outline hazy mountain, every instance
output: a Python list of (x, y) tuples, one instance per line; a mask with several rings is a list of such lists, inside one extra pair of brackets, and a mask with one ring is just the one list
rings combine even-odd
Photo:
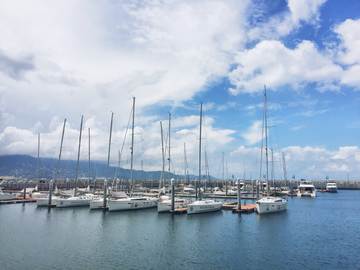
[[(19, 178), (36, 179), (37, 175), (38, 159), (27, 155), (4, 155), (0, 157), (0, 176), (13, 176)], [(56, 177), (56, 173), (58, 164), (58, 160), (53, 158), (39, 158), (39, 178), (51, 179)], [(74, 179), (76, 176), (77, 161), (71, 160), (62, 160), (60, 164), (59, 179)], [(97, 178), (105, 178), (106, 174), (107, 166), (106, 162), (95, 161), (91, 161), (90, 166), (90, 176), (92, 179)], [(133, 170), (133, 179), (161, 179), (161, 171), (141, 171)], [(109, 166), (109, 178), (113, 179), (116, 171), (117, 178), (124, 179), (130, 179), (130, 169), (117, 168), (113, 166)], [(85, 177), (87, 178), (89, 173), (89, 163), (86, 161), (79, 161), (79, 169), (78, 178)], [(170, 178), (180, 179), (184, 179), (184, 175), (177, 175), (171, 174)], [(194, 179), (198, 176), (190, 175), (190, 179)], [(168, 173), (164, 172), (167, 180), (169, 178)], [(211, 179), (215, 179), (212, 176)]]

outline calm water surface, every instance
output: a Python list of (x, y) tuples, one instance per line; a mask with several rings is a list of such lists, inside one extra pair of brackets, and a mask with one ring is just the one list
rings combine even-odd
[[(340, 190), (337, 194), (321, 193), (315, 198), (289, 198), (288, 209), (284, 212), (270, 215), (260, 216), (254, 213), (238, 215), (226, 210), (212, 213), (195, 215), (175, 215), (164, 213), (158, 214), (156, 209), (119, 212), (90, 211), (88, 207), (63, 209), (36, 208), (36, 204), (22, 204), (0, 205), (0, 269), (176, 269), (348, 269), (360, 269), (360, 191), (346, 191)], [(254, 202), (248, 199), (247, 204)]]

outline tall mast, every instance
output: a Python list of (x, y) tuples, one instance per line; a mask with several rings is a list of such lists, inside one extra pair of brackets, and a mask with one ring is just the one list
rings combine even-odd
[(60, 166), (60, 162), (61, 158), (62, 148), (64, 136), (65, 127), (66, 123), (66, 119), (64, 119), (64, 121), (62, 135), (60, 149), (58, 164), (56, 176), (56, 182), (58, 179), (59, 172)]
[(284, 180), (287, 181), (287, 175), (286, 168), (285, 157), (284, 152), (282, 152), (283, 166)]
[(269, 190), (270, 192), (268, 181), (268, 155), (267, 138), (267, 124), (266, 107), (266, 85), (264, 85), (264, 111), (265, 131), (265, 147), (266, 165), (266, 174), (267, 192), (267, 197), (269, 197)]
[(169, 172), (169, 183), (171, 179), (170, 180), (171, 167), (170, 152), (170, 142), (171, 126), (171, 113), (169, 113), (169, 152), (168, 150), (169, 154), (168, 156), (169, 164), (169, 170), (168, 168)]
[(38, 133), (38, 152), (37, 167), (37, 179), (38, 189), (39, 187), (39, 164), (40, 148), (40, 133)]
[(90, 185), (90, 173), (91, 175), (90, 170), (90, 128), (88, 128), (88, 136), (89, 134), (88, 138), (89, 136), (88, 143), (88, 151), (89, 157), (88, 162), (89, 160), (88, 164), (88, 168), (89, 166), (88, 171), (88, 175), (89, 187)]
[(201, 102), (200, 117), (200, 130), (199, 147), (199, 200), (201, 200), (201, 140), (202, 132), (201, 134), (202, 130), (202, 104)]
[(77, 184), (78, 174), (79, 164), (80, 154), (81, 140), (82, 128), (83, 120), (83, 116), (81, 116), (80, 132), (79, 137), (78, 153), (77, 164), (76, 174), (75, 183), (75, 192), (76, 194)]
[(164, 149), (163, 134), (162, 121), (160, 121), (161, 131), (161, 135), (162, 151), (162, 157), (163, 161), (162, 170), (162, 176), (160, 181), (159, 189), (163, 188), (161, 187), (162, 183), (161, 182), (163, 182), (165, 178), (164, 176), (165, 166), (165, 156)]
[[(131, 185), (132, 186), (133, 182), (132, 184), (133, 179), (132, 175), (133, 169), (133, 154), (134, 138), (134, 124), (135, 108), (135, 97), (133, 97), (133, 109), (132, 126), (132, 134), (131, 151), (131, 162), (130, 179), (130, 183)], [(131, 188), (130, 192), (130, 196), (131, 194), (132, 187)]]
[(110, 152), (111, 142), (112, 132), (113, 118), (113, 114), (114, 114), (112, 111), (111, 120), (110, 132), (109, 139), (108, 155), (107, 167), (106, 180), (108, 180), (109, 165), (110, 159)]

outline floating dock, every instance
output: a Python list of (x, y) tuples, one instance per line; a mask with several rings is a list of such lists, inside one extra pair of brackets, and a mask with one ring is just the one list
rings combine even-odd
[(5, 204), (22, 203), (32, 203), (36, 202), (36, 198), (28, 198), (24, 199), (20, 197), (15, 197), (14, 199), (8, 200), (0, 200), (0, 204)]

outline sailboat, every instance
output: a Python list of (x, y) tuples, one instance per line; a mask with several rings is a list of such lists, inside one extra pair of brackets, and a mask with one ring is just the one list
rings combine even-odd
[(197, 187), (199, 196), (199, 199), (192, 203), (187, 205), (187, 214), (194, 214), (210, 212), (221, 210), (222, 206), (222, 203), (214, 200), (202, 200), (201, 197), (200, 180), (201, 182), (201, 143), (202, 113), (202, 104), (201, 102), (200, 113), (200, 128), (199, 149), (199, 187)]
[[(147, 197), (149, 196), (137, 197), (132, 197), (131, 194), (131, 190), (130, 192), (130, 197), (128, 198), (113, 199), (109, 199), (108, 204), (109, 211), (115, 211), (132, 210), (156, 207), (157, 203), (157, 198)], [(130, 180), (131, 185), (133, 180), (132, 177), (133, 167), (134, 135), (134, 127), (135, 105), (135, 97), (133, 97), (133, 106), (132, 110), (133, 114), (132, 121), (132, 136), (131, 155), (131, 159)]]
[[(265, 134), (265, 143), (266, 165), (266, 175), (267, 193), (266, 197), (263, 197), (257, 200), (255, 204), (256, 204), (256, 210), (258, 214), (265, 214), (278, 212), (286, 210), (287, 204), (287, 199), (285, 198), (270, 196), (270, 191), (268, 181), (268, 160), (267, 133), (267, 128), (266, 105), (266, 86), (264, 86), (264, 107), (263, 122)], [(260, 179), (261, 177), (261, 165), (260, 167)]]
[(56, 207), (59, 208), (69, 207), (88, 206), (95, 195), (93, 194), (86, 194), (78, 196), (76, 195), (77, 187), (78, 172), (79, 164), (80, 153), (81, 137), (82, 130), (83, 116), (81, 118), (79, 141), (78, 152), (77, 165), (75, 183), (75, 189), (73, 192), (74, 195), (70, 197), (64, 198), (60, 198), (56, 200)]
[[(163, 195), (165, 196), (161, 196), (157, 204), (157, 207), (158, 213), (165, 212), (170, 212), (172, 203), (171, 199), (169, 195)], [(187, 199), (175, 197), (174, 200), (174, 209), (185, 208), (187, 204), (191, 203), (191, 201), (187, 200)], [(170, 167), (171, 163), (170, 156), (170, 136), (171, 130), (170, 126), (171, 120), (171, 114), (169, 114), (169, 158), (168, 156), (169, 164), (169, 179), (170, 177)], [(164, 162), (164, 157), (163, 160)]]
[[(51, 205), (50, 205), (53, 201), (55, 204), (57, 200), (60, 199), (60, 196), (52, 196), (52, 193), (49, 201), (50, 193), (50, 188), (52, 188), (53, 187), (49, 185), (49, 192), (46, 197), (47, 198), (41, 197), (36, 200), (37, 207), (44, 207), (46, 206), (51, 207)], [(64, 119), (61, 142), (58, 163), (56, 177), (56, 181), (58, 180), (58, 176), (60, 167), (60, 163), (62, 150), (63, 141), (66, 123), (66, 119)], [(39, 150), (39, 145), (38, 147)], [(39, 144), (39, 142), (37, 143)], [(39, 154), (38, 155), (39, 157)], [(56, 188), (57, 190), (57, 187)]]

